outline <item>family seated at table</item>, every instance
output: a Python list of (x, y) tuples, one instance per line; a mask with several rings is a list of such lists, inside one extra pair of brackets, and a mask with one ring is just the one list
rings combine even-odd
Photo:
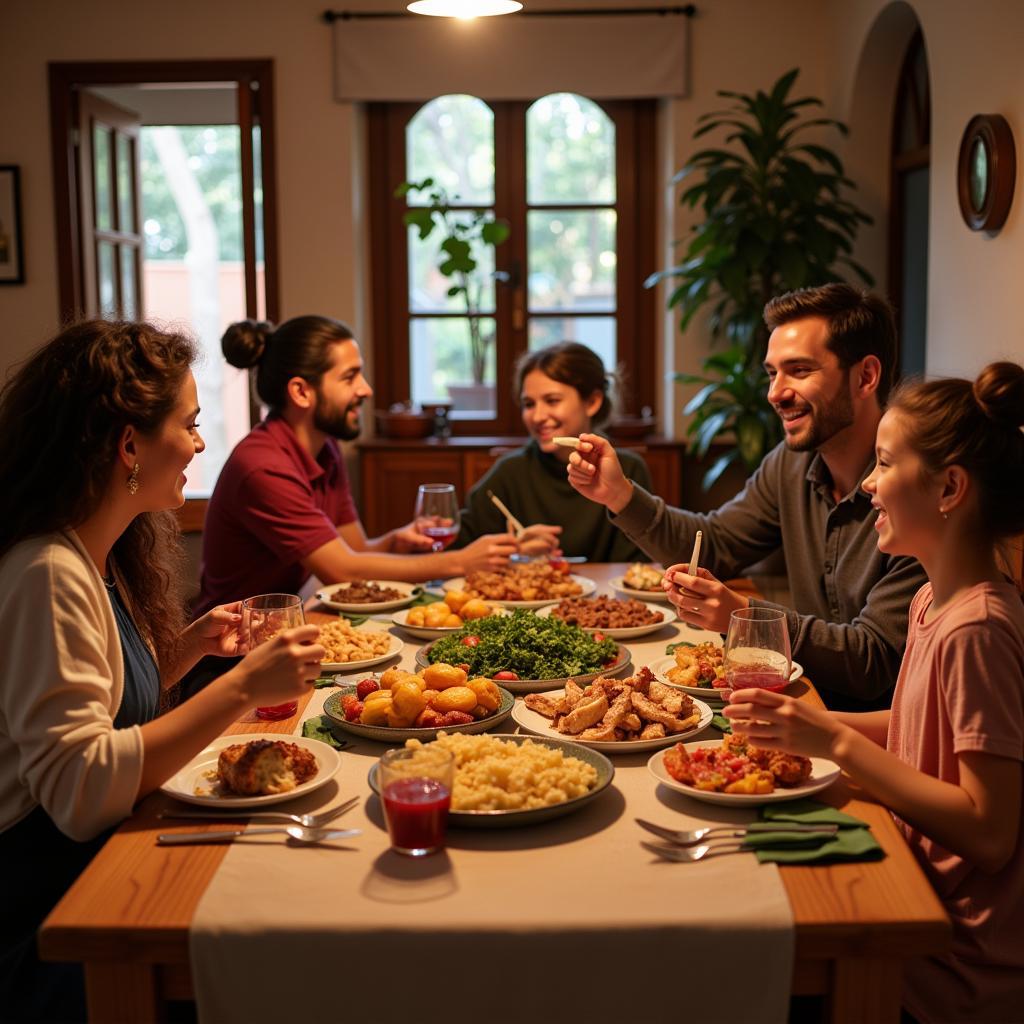
[[(1019, 595), (995, 569), (995, 542), (1024, 528), (1024, 370), (995, 363), (976, 382), (945, 381), (902, 388), (883, 417), (894, 361), (892, 320), (885, 303), (842, 286), (827, 286), (769, 303), (771, 396), (788, 435), (735, 501), (705, 518), (672, 509), (625, 476), (610, 443), (591, 431), (567, 464), (570, 484), (599, 502), (640, 549), (670, 564), (702, 528), (712, 571), (722, 575), (784, 539), (797, 610), (790, 614), (794, 649), (828, 695), (877, 700), (889, 686), (903, 649), (909, 606), (911, 637), (891, 715), (816, 712), (788, 698), (739, 690), (729, 713), (760, 742), (796, 752), (825, 752), (892, 807), (955, 923), (954, 953), (913, 970), (906, 1003), (926, 1020), (931, 1014), (930, 991), (981, 1021), (1020, 1005), (1024, 965), (1015, 938), (1024, 912), (1024, 866), (1019, 835), (1024, 719), (1024, 616)], [(0, 1004), (28, 1019), (80, 1012), (81, 982), (67, 969), (38, 963), (33, 938), (44, 915), (93, 854), (106, 831), (248, 708), (292, 699), (309, 688), (323, 654), (313, 626), (291, 630), (247, 655), (239, 644), (237, 599), (264, 590), (244, 565), (209, 575), (220, 587), (237, 578), (233, 593), (205, 584), (199, 619), (185, 627), (173, 521), (163, 512), (183, 503), (184, 470), (201, 443), (190, 341), (145, 325), (92, 322), (67, 329), (24, 364), (0, 394), (0, 428), (7, 444), (0, 458), (0, 639), (7, 656), (0, 700), (0, 850), (21, 880), (2, 928)], [(393, 555), (421, 547), (408, 528), (369, 542), (357, 520), (334, 439), (355, 435), (359, 405), (370, 393), (351, 331), (326, 318), (300, 318), (275, 331), (245, 327), (240, 365), (259, 364), (257, 387), (272, 409), (299, 411), (277, 438), (284, 414), (253, 430), (253, 461), (278, 472), (271, 486), (304, 499), (286, 509), (317, 529), (315, 547), (299, 529), (281, 532), (295, 556), (270, 589), (343, 559), (366, 560), (363, 576), (396, 575), (380, 565), (421, 562), (425, 578), (506, 559), (517, 547), (511, 534), (488, 535), (453, 553)], [(243, 490), (246, 474), (228, 464), (217, 488), (247, 514), (206, 528), (258, 537), (280, 530), (281, 505)], [(686, 620), (713, 628), (741, 599), (705, 572), (698, 580), (665, 582)], [(159, 694), (204, 655), (246, 656), (193, 698), (158, 716)], [(223, 543), (244, 554), (244, 541), (234, 534)]]

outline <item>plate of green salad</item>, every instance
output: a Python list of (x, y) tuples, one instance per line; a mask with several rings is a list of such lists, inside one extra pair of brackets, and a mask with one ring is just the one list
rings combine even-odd
[(418, 667), (440, 662), (465, 666), (470, 677), (481, 676), (492, 679), (502, 687), (514, 693), (533, 693), (553, 689), (552, 684), (572, 679), (583, 684), (601, 675), (618, 675), (630, 665), (631, 656), (624, 646), (610, 639), (596, 640), (592, 634), (576, 626), (555, 618), (542, 618), (529, 611), (517, 609), (509, 615), (486, 617), (469, 622), (449, 635), (420, 648), (415, 657)]

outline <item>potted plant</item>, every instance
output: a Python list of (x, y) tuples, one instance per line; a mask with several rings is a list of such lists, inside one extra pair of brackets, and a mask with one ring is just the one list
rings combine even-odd
[[(481, 315), (481, 299), (488, 276), (480, 270), (480, 246), (495, 247), (506, 240), (510, 231), (508, 222), (481, 211), (452, 206), (458, 199), (429, 177), (417, 182), (403, 182), (395, 191), (395, 196), (404, 199), (424, 193), (429, 205), (409, 207), (403, 217), (404, 223), (417, 229), (422, 241), (436, 231), (442, 233), (437, 270), (452, 282), (447, 291), (448, 298), (461, 300), (466, 314), (470, 347), (471, 385), (449, 384), (449, 392), (457, 409), (488, 410), (493, 408), (494, 390), (485, 380), (488, 357), (494, 342), (494, 333), (484, 328)], [(503, 279), (506, 275), (495, 273), (495, 279)]]
[(699, 176), (680, 196), (680, 204), (692, 209), (700, 205), (704, 217), (691, 229), (681, 263), (648, 277), (647, 288), (665, 280), (673, 283), (667, 306), (679, 308), (683, 330), (701, 309), (709, 308), (712, 339), (728, 339), (730, 350), (710, 356), (703, 364), (704, 375), (676, 374), (676, 381), (703, 385), (683, 410), (694, 417), (688, 429), (693, 453), (704, 456), (714, 440), (730, 434), (736, 443), (713, 463), (703, 479), (707, 490), (737, 458), (751, 471), (782, 436), (779, 421), (767, 402), (767, 380), (762, 364), (769, 336), (761, 315), (766, 301), (783, 292), (839, 280), (850, 270), (870, 286), (872, 276), (850, 256), (859, 226), (872, 220), (842, 195), (854, 187), (836, 154), (826, 146), (804, 140), (808, 129), (834, 128), (845, 136), (847, 127), (835, 119), (804, 116), (803, 108), (822, 106), (822, 101), (813, 97), (790, 98), (798, 69), (783, 74), (768, 93), (746, 94), (722, 90), (717, 94), (734, 102), (728, 109), (702, 115), (694, 139), (726, 129), (725, 147), (698, 149), (673, 179), (673, 184)]

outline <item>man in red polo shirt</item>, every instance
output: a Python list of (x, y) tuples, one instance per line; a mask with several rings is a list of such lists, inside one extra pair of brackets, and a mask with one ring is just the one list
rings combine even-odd
[(344, 324), (326, 317), (297, 317), (276, 328), (249, 320), (230, 326), (221, 342), (226, 357), (234, 366), (257, 368), (256, 388), (270, 412), (235, 448), (221, 472), (210, 501), (204, 528), (201, 592), (193, 614), (198, 615), (216, 605), (264, 592), (296, 593), (313, 574), (326, 584), (346, 580), (385, 578), (421, 581), (504, 565), (517, 548), (512, 534), (488, 535), (461, 550), (419, 554), (432, 542), (410, 524), (374, 539), (367, 538), (354, 504), (338, 442), (358, 437), (362, 402), (372, 395), (357, 342)]

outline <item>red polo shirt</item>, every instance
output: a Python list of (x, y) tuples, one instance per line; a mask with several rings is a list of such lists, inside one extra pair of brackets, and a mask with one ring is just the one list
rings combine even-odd
[(299, 442), (287, 421), (272, 415), (255, 427), (235, 448), (220, 473), (209, 504), (203, 534), (201, 592), (193, 613), (197, 616), (220, 604), (263, 593), (297, 593), (310, 576), (300, 560), (337, 537), (337, 527), (358, 519), (337, 441), (329, 438), (315, 460)]

